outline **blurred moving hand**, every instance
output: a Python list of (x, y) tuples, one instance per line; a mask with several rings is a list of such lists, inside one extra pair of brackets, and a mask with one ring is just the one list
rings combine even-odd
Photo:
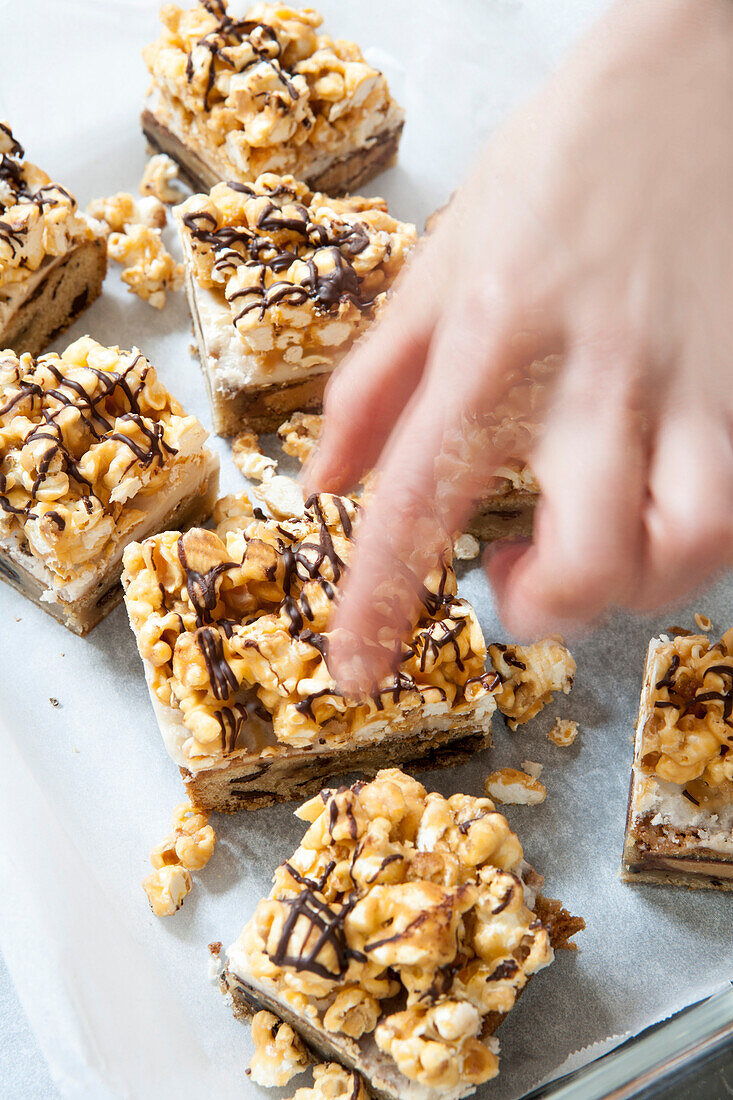
[(496, 135), (401, 280), (383, 320), (335, 375), (327, 393), (322, 444), (305, 476), (310, 490), (345, 492), (373, 465), (379, 472), (334, 624), (329, 663), (344, 688), (360, 690), (386, 673), (389, 623), (397, 630), (416, 591), (395, 595), (396, 577), (425, 575), (442, 529), (458, 531), (504, 453), (496, 432), (497, 410), (509, 406), (521, 420), (529, 361), (558, 352), (562, 363), (546, 393), (539, 432), (528, 455), (543, 492), (531, 544), (497, 545), (486, 558), (504, 624), (519, 636), (588, 624), (609, 607), (650, 608), (678, 597), (732, 559), (733, 523), (733, 323), (733, 4), (726, 0), (618, 0), (541, 92)]

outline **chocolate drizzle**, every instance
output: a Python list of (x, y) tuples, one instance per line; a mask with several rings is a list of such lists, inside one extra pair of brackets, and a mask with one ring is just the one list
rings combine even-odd
[[(284, 923), (278, 944), (274, 952), (269, 956), (274, 964), (281, 967), (291, 967), (299, 972), (308, 971), (326, 979), (339, 980), (346, 974), (351, 958), (364, 962), (365, 956), (349, 947), (343, 928), (345, 919), (358, 900), (356, 894), (341, 904), (338, 910), (332, 907), (325, 901), (322, 892), (329, 877), (336, 864), (331, 860), (319, 880), (315, 881), (302, 875), (288, 863), (284, 864), (285, 869), (303, 889), (295, 897), (281, 899), (283, 904), (291, 909)], [(303, 918), (312, 926), (303, 940), (303, 949), (307, 945), (312, 933), (316, 933), (314, 942), (305, 953), (290, 953), (291, 941), (297, 925)], [(319, 958), (326, 947), (332, 948), (337, 970), (330, 970)]]

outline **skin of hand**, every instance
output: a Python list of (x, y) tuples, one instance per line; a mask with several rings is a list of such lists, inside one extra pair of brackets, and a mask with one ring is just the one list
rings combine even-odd
[(515, 635), (531, 636), (590, 623), (612, 605), (647, 610), (684, 594), (733, 558), (733, 335), (733, 142), (729, 133), (733, 92), (733, 4), (726, 0), (620, 0), (576, 47), (544, 89), (497, 133), (400, 280), (384, 318), (336, 373), (326, 395), (323, 439), (304, 477), (310, 490), (344, 492), (373, 466), (378, 471), (335, 619), (330, 654), (331, 670), (345, 690), (362, 690), (388, 669), (378, 652), (386, 628), (414, 615), (417, 584), (395, 597), (396, 576), (425, 576), (443, 530), (460, 531), (503, 452), (494, 432), (503, 401), (520, 417), (528, 414), (521, 387), (530, 359), (557, 353), (560, 364), (536, 414), (541, 428), (526, 451), (542, 492), (532, 542), (493, 546), (485, 557), (502, 620)]

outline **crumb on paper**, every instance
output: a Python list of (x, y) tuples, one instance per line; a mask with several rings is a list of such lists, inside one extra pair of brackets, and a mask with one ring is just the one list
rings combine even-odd
[(535, 779), (539, 779), (540, 776), (543, 770), (543, 766), (541, 763), (529, 760), (524, 760), (521, 764), (521, 769)]
[(50, 697), (49, 702), (51, 703), (52, 707), (56, 708), (60, 705), (58, 699), (54, 697)]
[(699, 629), (706, 633), (711, 631), (713, 625), (711, 619), (703, 613), (698, 612), (694, 614), (695, 623)]
[(290, 1026), (269, 1011), (261, 1010), (253, 1016), (251, 1025), (252, 1037), (255, 1049), (249, 1067), (249, 1074), (254, 1082), (264, 1087), (283, 1087), (295, 1076), (306, 1071), (310, 1064), (310, 1058), (301, 1040)]
[(514, 768), (503, 768), (491, 773), (485, 780), (485, 790), (491, 799), (502, 804), (533, 805), (543, 802), (546, 796), (546, 790), (543, 784), (531, 775)]
[(172, 818), (173, 832), (154, 848), (150, 858), (154, 871), (142, 882), (153, 912), (157, 916), (170, 916), (179, 909), (193, 885), (190, 871), (202, 869), (208, 862), (213, 854), (216, 838), (213, 828), (208, 823), (209, 815), (196, 809), (187, 800), (177, 805)]
[(153, 196), (161, 202), (170, 205), (180, 202), (183, 196), (179, 190), (171, 186), (171, 181), (179, 179), (179, 168), (177, 163), (170, 157), (165, 154), (155, 154), (148, 160), (139, 185), (140, 194), (144, 196)]
[(567, 747), (573, 744), (579, 731), (577, 721), (557, 718), (553, 726), (547, 733), (548, 740), (561, 747)]
[(208, 944), (209, 957), (208, 962), (208, 973), (209, 979), (213, 982), (218, 982), (224, 967), (224, 962), (221, 957), (222, 945), (222, 941), (216, 941)]
[(478, 555), (480, 551), (480, 543), (474, 536), (469, 533), (463, 533), (456, 537), (453, 543), (453, 549), (455, 558), (459, 560), (474, 560)]
[(234, 438), (232, 445), (232, 455), (234, 463), (246, 479), (262, 482), (274, 476), (277, 470), (277, 461), (261, 452), (258, 435), (250, 431), (243, 431)]

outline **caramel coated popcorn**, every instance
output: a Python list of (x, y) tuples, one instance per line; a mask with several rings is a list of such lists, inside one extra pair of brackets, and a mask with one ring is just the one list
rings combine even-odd
[(651, 713), (643, 729), (638, 762), (643, 771), (675, 784), (684, 785), (700, 781), (709, 787), (719, 787), (733, 792), (733, 656), (733, 628), (715, 645), (704, 635), (678, 636), (671, 640), (663, 639), (656, 650), (651, 668), (650, 699)]
[(179, 169), (177, 163), (171, 158), (164, 154), (156, 154), (148, 159), (139, 187), (142, 196), (152, 196), (160, 202), (171, 205), (179, 202), (182, 196), (180, 191), (171, 186), (171, 182), (179, 178)]
[(171, 915), (178, 910), (192, 887), (191, 870), (200, 870), (207, 864), (213, 854), (216, 838), (213, 828), (208, 824), (208, 814), (195, 810), (187, 800), (177, 806), (172, 819), (173, 832), (151, 851), (150, 860), (154, 870), (142, 883), (154, 915), (159, 916)]
[(485, 782), (485, 788), (488, 795), (497, 802), (504, 804), (531, 805), (538, 804), (544, 801), (546, 796), (546, 789), (537, 776), (528, 773), (517, 769), (506, 767), (493, 772), (488, 776)]
[(575, 721), (557, 718), (552, 728), (548, 731), (547, 736), (553, 743), (561, 747), (568, 747), (574, 743), (578, 733), (578, 725)]
[(560, 640), (549, 638), (528, 646), (492, 644), (488, 647), (491, 661), (502, 682), (496, 692), (497, 707), (506, 717), (511, 730), (534, 717), (551, 699), (553, 692), (561, 691), (568, 694), (572, 688), (576, 667), (573, 657)]
[[(480, 713), (484, 720), (494, 709), (491, 690), (496, 678), (485, 674), (485, 643), (472, 607), (456, 595), (456, 577), (449, 561), (442, 561), (424, 581), (424, 604), (410, 640), (403, 643), (398, 671), (386, 677), (371, 696), (355, 701), (340, 694), (327, 666), (328, 630), (338, 586), (350, 557), (358, 507), (351, 499), (323, 494), (299, 502), (298, 514), (268, 519), (242, 494), (221, 500), (215, 513), (217, 531), (166, 532), (129, 547), (124, 556), (126, 601), (153, 693), (161, 704), (179, 710), (182, 723), (179, 763), (191, 770), (214, 766), (236, 754), (276, 755), (281, 747), (303, 748), (322, 743), (341, 745), (400, 721), (419, 708), (430, 706), (430, 713)], [(281, 479), (276, 476), (263, 484), (272, 487)]]
[(178, 207), (176, 214), (195, 278), (201, 288), (216, 291), (228, 307), (229, 322), (238, 332), (245, 352), (305, 370), (346, 349), (384, 307), (388, 289), (417, 239), (414, 227), (391, 218), (382, 199), (353, 196), (337, 200), (312, 191), (292, 177), (265, 174), (249, 185), (220, 183), (207, 195), (194, 195)]
[(305, 1071), (310, 1063), (310, 1059), (301, 1041), (290, 1026), (268, 1011), (259, 1011), (252, 1018), (252, 1037), (255, 1049), (249, 1068), (250, 1076), (254, 1082), (264, 1087), (283, 1087), (295, 1076)]
[(157, 309), (162, 309), (165, 304), (167, 291), (180, 289), (183, 283), (184, 267), (175, 261), (163, 244), (160, 230), (143, 225), (129, 225), (123, 233), (111, 233), (108, 243), (108, 251), (111, 258), (123, 265), (121, 277), (130, 291)]
[(532, 910), (535, 895), (526, 893), (522, 873), (540, 881), (524, 864), (521, 844), (491, 800), (456, 794), (447, 799), (396, 769), (380, 771), (375, 780), (324, 792), (295, 811), (309, 826), (296, 853), (274, 873), (274, 887), (228, 953), (230, 980), (251, 978), (257, 986), (304, 1016), (312, 1025), (362, 1041), (370, 1037), (408, 1079), (436, 1089), (475, 1086), (498, 1073), (497, 1044), (486, 1034), (497, 1022), (486, 1017), (508, 1012), (530, 977), (554, 959), (548, 931)]
[(281, 441), (283, 450), (286, 454), (299, 460), (304, 465), (316, 450), (321, 435), (323, 418), (321, 414), (313, 414), (301, 412), (296, 412), (278, 428), (277, 435)]
[(171, 469), (189, 460), (201, 462), (206, 434), (196, 418), (187, 414), (158, 380), (154, 368), (139, 350), (123, 351), (116, 347), (104, 347), (87, 335), (73, 343), (60, 355), (51, 352), (35, 359), (28, 354), (0, 353), (0, 535), (22, 541), (51, 573), (53, 585), (59, 588), (88, 571), (96, 571), (113, 556), (122, 540), (142, 522), (171, 475)]
[(258, 436), (254, 433), (249, 431), (244, 431), (234, 438), (232, 445), (232, 455), (234, 463), (243, 475), (249, 480), (262, 481), (274, 475), (277, 468), (277, 461), (263, 453), (260, 448)]
[(75, 198), (33, 163), (24, 160), (24, 150), (6, 123), (0, 122), (0, 312), (3, 297), (11, 291), (13, 285), (26, 280), (30, 272), (37, 271), (48, 258), (62, 256), (82, 242), (91, 240), (99, 235), (97, 227), (79, 212)]
[(214, 163), (221, 178), (253, 179), (265, 171), (292, 172), (303, 177), (314, 167), (365, 145), (375, 135), (402, 122), (402, 112), (391, 97), (385, 77), (366, 62), (356, 44), (316, 33), (323, 18), (311, 8), (299, 10), (273, 3), (256, 3), (242, 20), (229, 16), (226, 0), (204, 0), (188, 10), (167, 3), (161, 10), (162, 32), (158, 40), (142, 52), (153, 79), (153, 104), (157, 118), (176, 132), (185, 132), (187, 144)]
[(129, 192), (119, 192), (110, 196), (92, 200), (87, 207), (88, 214), (104, 226), (108, 232), (120, 233), (133, 225), (143, 225), (153, 229), (163, 229), (168, 219), (164, 205), (155, 197), (137, 199)]
[(369, 1095), (359, 1074), (353, 1071), (349, 1071), (336, 1063), (328, 1063), (315, 1066), (313, 1072), (314, 1083), (312, 1087), (300, 1087), (290, 1100), (369, 1100)]

